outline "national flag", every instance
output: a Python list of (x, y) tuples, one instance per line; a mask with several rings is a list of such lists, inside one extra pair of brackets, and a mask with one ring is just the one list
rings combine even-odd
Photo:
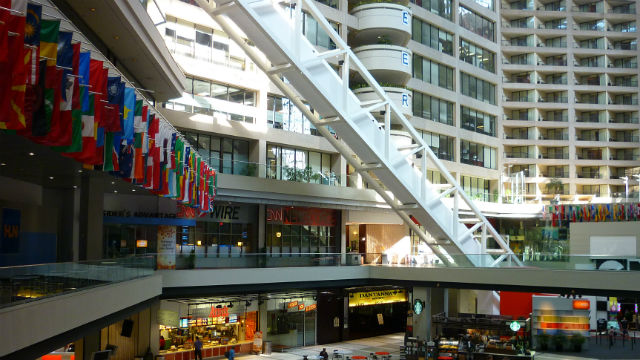
[[(6, 64), (6, 70), (1, 70), (9, 73), (0, 75), (4, 78), (1, 86), (2, 88), (3, 106), (8, 102), (10, 111), (0, 114), (0, 129), (22, 130), (26, 128), (26, 122), (24, 110), (26, 86), (27, 81), (26, 74), (24, 39), (25, 23), (25, 17), (27, 5), (26, 0), (14, 0), (10, 4), (13, 11), (9, 16), (2, 16), (8, 25), (7, 29), (13, 33), (8, 40), (8, 49), (10, 56)], [(11, 78), (8, 82), (4, 82), (7, 78)]]
[(78, 79), (80, 86), (80, 94), (82, 107), (81, 108), (82, 112), (89, 112), (90, 105), (89, 102), (89, 96), (90, 88), (89, 90), (90, 80), (90, 68), (91, 56), (90, 52), (82, 52), (79, 57), (78, 68)]
[(134, 88), (125, 87), (124, 92), (124, 96), (123, 119), (124, 119), (123, 126), (123, 139), (127, 141), (128, 144), (133, 144), (134, 140), (134, 115), (136, 99), (135, 92)]
[(46, 142), (47, 145), (61, 147), (71, 147), (73, 140), (73, 117), (71, 112), (72, 108), (73, 93), (76, 79), (73, 75), (73, 67), (74, 51), (71, 42), (74, 33), (61, 31), (58, 35), (56, 71), (59, 77), (58, 89), (54, 91), (57, 108), (54, 105), (54, 110), (58, 112), (52, 115), (51, 124), (51, 131)]
[(73, 74), (73, 67), (74, 51), (71, 43), (73, 35), (73, 33), (71, 32), (60, 31), (58, 35), (57, 56), (57, 60), (56, 64), (64, 70), (64, 77), (61, 85), (62, 87), (61, 101), (62, 99), (61, 111), (70, 111), (71, 109), (75, 78), (72, 76), (68, 76)]
[(96, 139), (94, 117), (94, 95), (89, 93), (88, 111), (82, 111), (81, 117), (82, 121), (82, 147), (80, 152), (72, 153), (66, 153), (65, 155), (75, 158), (78, 161), (85, 163), (86, 161), (94, 158), (96, 151)]
[(55, 20), (41, 19), (40, 24), (40, 57), (43, 57), (49, 60), (48, 64), (55, 64), (57, 59), (58, 39), (60, 24), (60, 20)]
[(148, 110), (147, 106), (144, 106), (142, 100), (138, 100), (136, 104), (134, 120), (134, 152), (135, 150), (133, 177), (135, 180), (140, 182), (144, 181), (144, 144), (148, 127), (147, 124)]
[(34, 141), (41, 143), (46, 143), (46, 137), (51, 130), (53, 121), (57, 125), (59, 119), (52, 119), (53, 116), (59, 116), (59, 101), (56, 105), (56, 91), (60, 89), (61, 72), (59, 72), (55, 66), (49, 66), (45, 63), (41, 63), (40, 79), (38, 89), (38, 105), (36, 105), (36, 110), (33, 115), (32, 132), (32, 136), (37, 137)]
[(33, 46), (39, 47), (40, 43), (40, 31), (41, 27), (42, 7), (41, 5), (32, 3), (28, 3), (27, 8), (26, 20), (25, 29), (25, 44)]
[[(9, 50), (9, 37), (8, 33), (9, 29), (9, 20), (11, 16), (10, 11), (6, 10), (0, 9), (0, 70), (8, 72)], [(11, 9), (11, 0), (0, 0), (0, 6), (6, 9)], [(3, 110), (9, 107), (7, 105), (3, 104), (2, 110)], [(4, 78), (0, 79), (0, 80), (4, 80)], [(8, 105), (8, 99), (7, 102)]]
[(73, 83), (70, 95), (67, 91), (67, 97), (71, 99), (71, 101), (64, 102), (60, 107), (65, 109), (62, 113), (62, 117), (71, 117), (71, 140), (69, 146), (59, 147), (54, 148), (56, 151), (68, 153), (82, 152), (82, 108), (78, 75), (81, 44), (77, 43), (72, 45), (72, 50), (73, 54), (72, 61), (72, 70), (71, 74), (67, 74), (67, 78), (71, 76)]

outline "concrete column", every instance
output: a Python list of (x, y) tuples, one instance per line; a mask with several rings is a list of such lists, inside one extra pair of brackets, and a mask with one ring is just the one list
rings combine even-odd
[(83, 176), (81, 184), (80, 207), (79, 242), (79, 260), (88, 260), (101, 259), (103, 256), (103, 220), (104, 198), (104, 179), (87, 173)]
[(418, 299), (424, 302), (425, 306), (422, 313), (418, 315), (413, 314), (413, 336), (422, 339), (431, 339), (431, 330), (432, 322), (431, 317), (432, 313), (431, 292), (431, 288), (421, 287), (413, 287), (413, 298), (414, 302)]
[(258, 317), (259, 315), (258, 324), (258, 330), (262, 332), (263, 336), (263, 341), (268, 341), (267, 323), (268, 321), (267, 310), (268, 308), (266, 299), (263, 299), (261, 304), (259, 302), (259, 306)]
[(252, 153), (250, 160), (259, 164), (258, 169), (258, 177), (262, 178), (266, 178), (266, 169), (267, 163), (266, 165), (267, 153), (267, 142), (263, 139), (258, 140), (257, 154)]
[(446, 317), (447, 316), (449, 315), (449, 289), (445, 288), (444, 290), (443, 288), (443, 311)]
[[(144, 311), (148, 313), (148, 324), (147, 328), (148, 330), (147, 337), (149, 342), (147, 346), (150, 347), (151, 351), (153, 355), (159, 354), (159, 343), (160, 335), (158, 317), (158, 313), (160, 309), (160, 300), (156, 300), (151, 304), (150, 308), (146, 311)], [(137, 353), (142, 355), (146, 351), (146, 347)], [(143, 324), (141, 321), (141, 326)]]
[(346, 264), (346, 251), (348, 235), (347, 225), (346, 225), (348, 218), (348, 212), (351, 210), (341, 210), (341, 220), (340, 227), (341, 225), (340, 233), (341, 231), (340, 247), (341, 259), (340, 261), (342, 265)]
[(266, 205), (262, 204), (258, 204), (258, 227), (257, 231), (258, 237), (258, 248), (254, 252), (258, 252), (266, 247)]

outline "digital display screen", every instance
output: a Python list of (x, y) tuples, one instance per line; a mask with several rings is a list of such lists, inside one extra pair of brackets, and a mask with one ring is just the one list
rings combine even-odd
[(237, 314), (229, 314), (229, 323), (237, 323), (238, 319), (237, 321)]

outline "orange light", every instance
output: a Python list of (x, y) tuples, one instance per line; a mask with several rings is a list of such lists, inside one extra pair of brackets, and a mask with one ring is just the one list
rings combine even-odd
[(136, 247), (141, 248), (145, 248), (149, 245), (148, 244), (147, 240), (137, 240), (136, 243)]
[(590, 308), (590, 301), (588, 300), (573, 300), (573, 309), (585, 310), (589, 310)]
[(293, 301), (288, 303), (288, 308), (296, 308), (298, 305), (298, 301)]

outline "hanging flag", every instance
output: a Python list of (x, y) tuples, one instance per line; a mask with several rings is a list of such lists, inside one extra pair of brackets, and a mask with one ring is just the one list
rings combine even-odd
[(40, 24), (40, 57), (48, 58), (46, 59), (50, 61), (47, 63), (52, 65), (56, 64), (57, 57), (58, 39), (60, 24), (60, 20), (55, 20), (41, 19)]
[(32, 127), (32, 136), (41, 137), (41, 142), (44, 138), (49, 133), (51, 128), (51, 117), (53, 113), (55, 90), (59, 88), (59, 84), (56, 84), (56, 70), (55, 66), (47, 66), (46, 60), (42, 60), (40, 66), (40, 73), (38, 86), (36, 96), (36, 101), (35, 110), (33, 114)]
[[(8, 71), (7, 68), (10, 56), (9, 53), (9, 20), (11, 16), (10, 11), (6, 10), (11, 8), (11, 0), (0, 0), (0, 6), (5, 9), (0, 9), (0, 70)], [(3, 105), (2, 110), (6, 109)], [(0, 80), (4, 80), (4, 78), (0, 79)]]
[(123, 139), (127, 141), (128, 144), (133, 144), (134, 140), (134, 115), (136, 99), (135, 92), (134, 88), (125, 87), (124, 92), (124, 96), (123, 119), (124, 119), (123, 126)]
[(78, 79), (80, 86), (80, 93), (82, 108), (81, 107), (82, 112), (89, 112), (90, 104), (89, 100), (89, 96), (90, 88), (89, 90), (90, 80), (90, 65), (91, 59), (90, 52), (82, 52), (79, 57), (78, 68)]
[(71, 110), (66, 110), (62, 112), (62, 116), (71, 116), (71, 142), (69, 146), (59, 147), (54, 148), (56, 151), (68, 153), (73, 153), (82, 151), (82, 108), (79, 83), (78, 78), (77, 80), (81, 43), (72, 44), (73, 57), (72, 58), (72, 69), (73, 87), (71, 97), (71, 101), (62, 106), (66, 109), (70, 104)]
[[(15, 0), (9, 3), (14, 11), (8, 16), (2, 16), (7, 23), (7, 30), (13, 33), (8, 40), (8, 50), (10, 55), (5, 67), (1, 65), (0, 70), (7, 73), (0, 75), (1, 79), (0, 82), (2, 102), (2, 108), (6, 108), (6, 103), (8, 103), (9, 112), (4, 112), (0, 114), (0, 129), (19, 130), (26, 129), (25, 108), (24, 110), (26, 86), (27, 82), (26, 75), (26, 67), (24, 59), (25, 53), (24, 40), (25, 20), (25, 16), (27, 5), (25, 0)], [(6, 14), (7, 10), (3, 10)]]
[(148, 110), (147, 106), (143, 106), (143, 101), (139, 99), (136, 103), (134, 121), (134, 171), (133, 178), (137, 181), (143, 182), (144, 178), (144, 165), (143, 148), (144, 138), (146, 137), (147, 125), (147, 114)]
[(32, 3), (28, 3), (27, 8), (26, 20), (25, 29), (25, 44), (39, 47), (40, 43), (40, 31), (41, 27), (42, 7), (41, 5)]

